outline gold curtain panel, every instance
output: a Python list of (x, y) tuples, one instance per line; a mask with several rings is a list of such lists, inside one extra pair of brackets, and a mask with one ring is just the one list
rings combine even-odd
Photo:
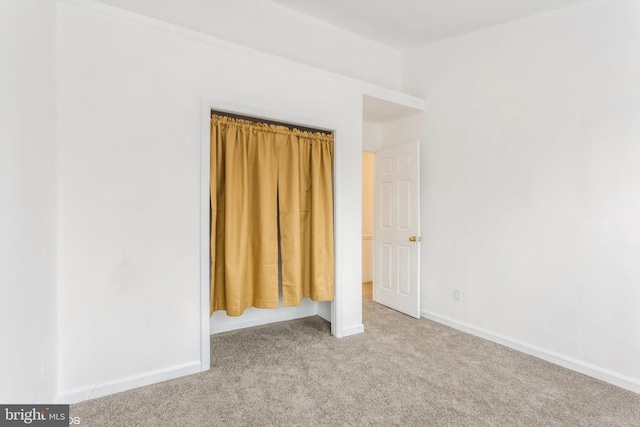
[(328, 301), (334, 298), (333, 187), (332, 173), (333, 159), (333, 136), (317, 132), (308, 132), (275, 125), (257, 123), (213, 114), (211, 120), (210, 188), (211, 194), (211, 312), (224, 309), (229, 316), (240, 316), (247, 307), (275, 308), (279, 306), (279, 284), (281, 263), (282, 296), (283, 306), (298, 306), (302, 298), (308, 297), (315, 301)]

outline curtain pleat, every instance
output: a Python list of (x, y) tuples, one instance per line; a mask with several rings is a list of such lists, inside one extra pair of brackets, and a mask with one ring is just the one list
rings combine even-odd
[(317, 301), (333, 300), (333, 181), (332, 176), (333, 154), (333, 136), (290, 129), (286, 127), (255, 123), (213, 114), (211, 122), (211, 179), (211, 311), (224, 310), (231, 316), (240, 316), (246, 307), (275, 308), (279, 307), (278, 288), (278, 242), (280, 237), (283, 301), (283, 306), (298, 306), (302, 297), (309, 297)]
[(308, 297), (316, 301), (327, 301), (333, 299), (334, 282), (332, 169), (333, 159), (333, 141), (301, 135), (292, 135), (282, 147), (280, 169), (280, 197), (279, 202), (281, 221), (282, 279), (283, 306), (298, 306), (302, 297)]

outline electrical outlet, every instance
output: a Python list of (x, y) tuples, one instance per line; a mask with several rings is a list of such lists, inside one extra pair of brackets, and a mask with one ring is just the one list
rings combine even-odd
[(459, 289), (454, 289), (454, 300), (460, 302), (462, 298), (461, 297), (461, 290)]

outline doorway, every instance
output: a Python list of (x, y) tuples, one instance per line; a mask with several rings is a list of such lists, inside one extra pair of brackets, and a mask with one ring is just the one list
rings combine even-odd
[[(317, 315), (331, 323), (331, 334), (339, 338), (363, 332), (363, 326), (345, 328), (345, 307), (349, 306), (342, 300), (350, 297), (345, 295), (341, 285), (342, 281), (337, 281), (335, 287), (336, 297), (330, 302), (314, 302), (303, 299), (307, 305), (303, 307), (283, 307), (272, 310), (246, 309), (253, 312), (239, 317), (232, 317), (213, 323), (210, 314), (210, 176), (210, 127), (212, 111), (251, 117), (258, 119), (294, 124), (295, 126), (328, 131), (340, 135), (341, 125), (298, 115), (292, 112), (268, 110), (244, 105), (231, 104), (204, 98), (201, 103), (201, 134), (200, 205), (200, 334), (200, 364), (202, 372), (210, 368), (210, 334), (222, 332), (270, 323)], [(344, 238), (338, 231), (343, 225), (340, 215), (335, 215), (336, 221), (334, 225), (334, 246), (339, 250), (344, 246)], [(340, 188), (344, 167), (335, 166), (334, 196), (337, 202), (341, 202), (343, 197), (335, 188)], [(335, 277), (340, 278), (350, 269), (341, 264), (335, 264)], [(335, 136), (336, 158), (340, 157), (341, 137)], [(334, 203), (334, 215), (340, 209)]]
[[(426, 101), (404, 94), (378, 90), (363, 95), (363, 152), (373, 156), (375, 165), (373, 169), (373, 226), (371, 234), (365, 228), (366, 218), (362, 217), (363, 225), (363, 266), (362, 278), (365, 285), (368, 272), (373, 269), (372, 297), (374, 301), (415, 317), (419, 317), (420, 285), (419, 271), (420, 261), (419, 192), (419, 137), (425, 128), (423, 121)], [(371, 263), (366, 260), (370, 238), (372, 249)], [(363, 194), (367, 191), (364, 186), (368, 179), (363, 176)], [(406, 144), (412, 144), (411, 148), (396, 148)], [(363, 170), (367, 167), (363, 157)], [(363, 203), (363, 213), (367, 210)], [(401, 305), (395, 303), (405, 300)]]

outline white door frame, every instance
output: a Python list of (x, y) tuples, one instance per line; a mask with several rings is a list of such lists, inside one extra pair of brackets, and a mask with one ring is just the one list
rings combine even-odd
[[(202, 97), (201, 110), (201, 154), (200, 217), (200, 270), (201, 290), (200, 294), (201, 326), (201, 372), (210, 369), (210, 244), (209, 240), (210, 212), (210, 119), (212, 110), (280, 122), (312, 128), (334, 132), (334, 143), (338, 145), (340, 136), (339, 126), (314, 119), (300, 116), (286, 112), (267, 110), (244, 105), (229, 103)], [(337, 278), (341, 276), (341, 264), (337, 262), (337, 250), (340, 246), (341, 238), (339, 217), (337, 213), (337, 203), (334, 203), (334, 249), (335, 269), (334, 275), (335, 291), (334, 299), (331, 303), (331, 334), (337, 337), (343, 337), (343, 291), (341, 283)], [(337, 160), (334, 156), (334, 200), (339, 200), (340, 187), (335, 183), (339, 182), (335, 165)]]

